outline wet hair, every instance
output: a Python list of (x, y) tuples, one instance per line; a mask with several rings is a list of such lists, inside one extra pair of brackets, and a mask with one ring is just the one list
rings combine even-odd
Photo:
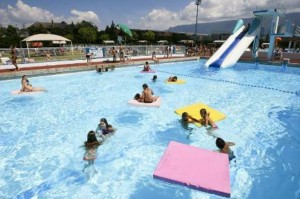
[(102, 118), (101, 117), (100, 122), (104, 122), (106, 126), (107, 129), (108, 124), (107, 120), (105, 119), (107, 118)]
[(187, 112), (183, 112), (182, 115), (182, 120), (184, 121), (188, 121), (188, 113)]
[(134, 100), (139, 100), (141, 96), (140, 95), (138, 92), (134, 97)]
[(22, 78), (23, 79), (27, 76), (25, 75), (23, 75)]
[(89, 131), (87, 135), (87, 140), (84, 144), (85, 147), (87, 148), (91, 148), (95, 146), (99, 146), (100, 144), (96, 137), (96, 133), (93, 131)]
[(143, 84), (143, 86), (141, 86), (145, 89), (149, 87), (148, 86), (147, 84)]
[(157, 75), (154, 75), (152, 79), (152, 80), (156, 80), (157, 79)]
[(200, 111), (200, 115), (203, 116), (201, 115), (206, 116), (207, 114), (206, 109), (202, 108)]
[(148, 64), (148, 62), (145, 62), (145, 64)]
[(220, 150), (224, 148), (225, 146), (225, 141), (221, 138), (217, 138), (216, 141), (216, 145)]
[(177, 80), (177, 76), (174, 76), (173, 79)]

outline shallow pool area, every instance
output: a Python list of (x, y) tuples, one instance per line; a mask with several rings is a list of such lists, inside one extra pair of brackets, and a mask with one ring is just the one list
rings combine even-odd
[[(170, 140), (210, 150), (218, 150), (215, 144), (216, 136), (237, 144), (232, 148), (237, 158), (230, 163), (231, 198), (246, 199), (267, 198), (300, 198), (300, 133), (300, 69), (273, 66), (238, 63), (235, 67), (224, 69), (204, 68), (202, 60), (196, 61), (167, 63), (151, 66), (156, 72), (158, 79), (155, 83), (151, 81), (153, 74), (140, 73), (141, 66), (126, 67), (100, 74), (93, 71), (34, 77), (28, 77), (33, 86), (48, 88), (47, 92), (22, 95), (12, 95), (10, 91), (20, 89), (20, 80), (12, 80), (0, 81), (0, 169), (0, 198), (65, 198), (150, 199), (154, 198), (165, 199), (184, 198), (199, 199), (213, 199), (222, 197), (153, 179), (152, 175)], [(179, 121), (180, 117), (174, 113), (175, 109), (198, 102), (202, 102), (226, 114), (226, 118), (216, 123), (220, 128), (210, 133), (204, 128), (197, 128), (190, 136), (188, 131), (183, 129)], [(91, 169), (81, 172), (85, 163), (82, 159), (84, 152), (83, 145), (88, 131), (94, 130), (103, 116), (117, 129), (116, 133), (107, 139), (98, 149), (98, 157), (95, 162), (96, 173)], [(141, 90), (144, 83), (148, 84), (156, 95), (161, 96), (162, 102), (160, 108), (149, 108), (128, 106), (126, 102)], [(187, 82), (179, 85), (165, 84), (164, 80), (175, 75)]]

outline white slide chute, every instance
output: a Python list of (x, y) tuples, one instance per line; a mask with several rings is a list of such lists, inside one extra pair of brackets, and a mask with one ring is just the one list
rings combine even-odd
[(255, 18), (252, 22), (250, 26), (251, 27), (242, 26), (233, 34), (229, 37), (226, 41), (214, 54), (205, 64), (206, 67), (226, 68), (234, 65), (242, 55), (244, 52), (250, 45), (258, 34), (259, 34), (261, 22), (259, 18)]

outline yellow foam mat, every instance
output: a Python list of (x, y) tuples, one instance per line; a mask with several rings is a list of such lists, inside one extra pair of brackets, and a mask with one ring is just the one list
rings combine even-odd
[[(183, 112), (187, 112), (190, 115), (196, 119), (200, 119), (201, 118), (200, 113), (200, 109), (204, 108), (205, 109), (210, 113), (210, 118), (215, 122), (219, 121), (225, 118), (226, 116), (225, 114), (214, 109), (210, 107), (209, 106), (202, 103), (199, 103), (195, 104), (183, 107), (175, 110), (176, 115), (177, 114), (181, 117)], [(203, 125), (199, 123), (192, 123), (199, 127), (200, 127)]]
[(182, 84), (186, 83), (185, 80), (181, 79), (179, 79), (175, 82), (171, 82), (167, 80), (165, 80), (165, 83), (172, 84)]

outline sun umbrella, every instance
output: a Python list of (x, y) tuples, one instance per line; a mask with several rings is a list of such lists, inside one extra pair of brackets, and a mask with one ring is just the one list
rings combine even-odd
[(128, 35), (131, 37), (132, 37), (132, 33), (129, 27), (123, 24), (118, 24), (117, 27), (121, 29), (123, 31)]

